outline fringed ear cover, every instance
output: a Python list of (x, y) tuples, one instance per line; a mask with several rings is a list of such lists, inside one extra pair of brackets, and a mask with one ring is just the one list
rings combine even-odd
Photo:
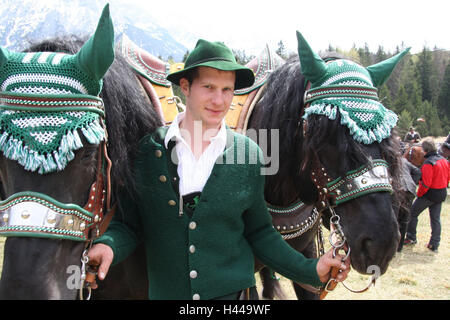
[(389, 59), (365, 68), (349, 60), (339, 59), (326, 63), (314, 52), (301, 34), (297, 30), (298, 50), (302, 74), (312, 84), (306, 95), (305, 103), (309, 103), (309, 107), (305, 109), (304, 119), (312, 114), (325, 115), (330, 119), (334, 120), (339, 112), (342, 124), (347, 126), (355, 140), (364, 144), (370, 144), (376, 141), (380, 142), (391, 135), (391, 130), (396, 124), (398, 119), (396, 114), (382, 105), (379, 101), (376, 87), (384, 83), (402, 57), (408, 52), (409, 48)]

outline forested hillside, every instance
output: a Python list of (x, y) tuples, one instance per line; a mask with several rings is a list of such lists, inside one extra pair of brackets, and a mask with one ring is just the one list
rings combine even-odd
[[(431, 50), (424, 47), (422, 52), (413, 55), (409, 54), (400, 62), (387, 82), (380, 88), (379, 95), (385, 105), (395, 111), (399, 116), (398, 128), (401, 134), (405, 133), (410, 126), (414, 126), (421, 136), (446, 136), (450, 130), (450, 51), (446, 51), (435, 48)], [(391, 54), (384, 54), (382, 48), (375, 54), (366, 55), (364, 50), (358, 50), (359, 57), (368, 59), (362, 61), (365, 66), (391, 56)]]

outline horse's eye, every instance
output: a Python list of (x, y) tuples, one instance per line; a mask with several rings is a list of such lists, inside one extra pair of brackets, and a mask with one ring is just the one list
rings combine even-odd
[(93, 161), (96, 157), (97, 152), (98, 150), (97, 146), (91, 145), (87, 145), (80, 150), (81, 154), (81, 161), (84, 162), (89, 162)]

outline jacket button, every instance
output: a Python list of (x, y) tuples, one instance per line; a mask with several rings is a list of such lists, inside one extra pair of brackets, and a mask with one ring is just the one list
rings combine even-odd
[(170, 206), (175, 206), (176, 204), (177, 203), (173, 200), (169, 200), (168, 203)]
[(155, 152), (155, 156), (158, 158), (160, 158), (162, 155), (162, 151), (160, 150), (156, 150)]
[(196, 294), (193, 295), (193, 300), (200, 300), (200, 295), (196, 293)]
[(190, 253), (194, 253), (196, 250), (195, 246), (194, 245), (190, 245), (189, 250)]
[(166, 176), (162, 175), (160, 176), (159, 177), (159, 181), (164, 182), (168, 181), (167, 180)]
[(190, 272), (190, 278), (193, 279), (197, 278), (197, 271), (193, 270)]
[(196, 228), (196, 222), (193, 221), (189, 223), (189, 227), (191, 230), (195, 230)]

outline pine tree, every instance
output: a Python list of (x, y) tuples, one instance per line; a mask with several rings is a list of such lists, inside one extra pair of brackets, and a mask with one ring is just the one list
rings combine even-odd
[(443, 131), (442, 123), (437, 112), (437, 108), (428, 101), (424, 101), (419, 109), (420, 118), (424, 119), (426, 121), (421, 121), (416, 123), (416, 129), (418, 130), (422, 137), (430, 135), (433, 136), (440, 136), (444, 134), (444, 129)]
[(420, 82), (419, 83), (418, 71), (415, 65), (411, 59), (404, 64), (401, 77), (399, 81), (404, 85), (410, 103), (408, 109), (411, 114), (412, 118), (418, 118), (419, 116), (417, 109), (422, 103), (422, 92)]
[(418, 67), (420, 80), (422, 91), (422, 99), (432, 102), (433, 94), (431, 86), (431, 82), (433, 66), (432, 57), (431, 51), (424, 47), (419, 57)]
[(380, 45), (378, 48), (378, 50), (376, 54), (376, 61), (374, 62), (380, 62), (387, 59), (388, 55), (385, 52), (382, 46)]
[(363, 51), (364, 59), (363, 65), (366, 66), (368, 66), (372, 64), (372, 56), (371, 54), (367, 43), (365, 43)]
[(413, 118), (412, 118), (410, 113), (406, 110), (403, 110), (398, 117), (397, 128), (401, 137), (403, 137), (407, 132), (412, 125), (413, 123)]
[(409, 107), (409, 101), (407, 93), (403, 85), (404, 84), (401, 84), (396, 98), (393, 104), (393, 111), (397, 113), (397, 114), (402, 112), (401, 111)]
[(380, 87), (378, 89), (378, 96), (380, 100), (381, 103), (387, 108), (392, 110), (393, 109), (391, 96), (390, 91), (386, 83), (385, 83)]
[(364, 48), (358, 48), (358, 50), (359, 60), (364, 67), (370, 66), (372, 64), (372, 60), (369, 48), (369, 46), (366, 41), (366, 43), (364, 43)]
[(445, 70), (444, 78), (441, 84), (440, 89), (437, 105), (439, 114), (448, 117), (446, 118), (450, 118), (450, 63), (448, 63)]

